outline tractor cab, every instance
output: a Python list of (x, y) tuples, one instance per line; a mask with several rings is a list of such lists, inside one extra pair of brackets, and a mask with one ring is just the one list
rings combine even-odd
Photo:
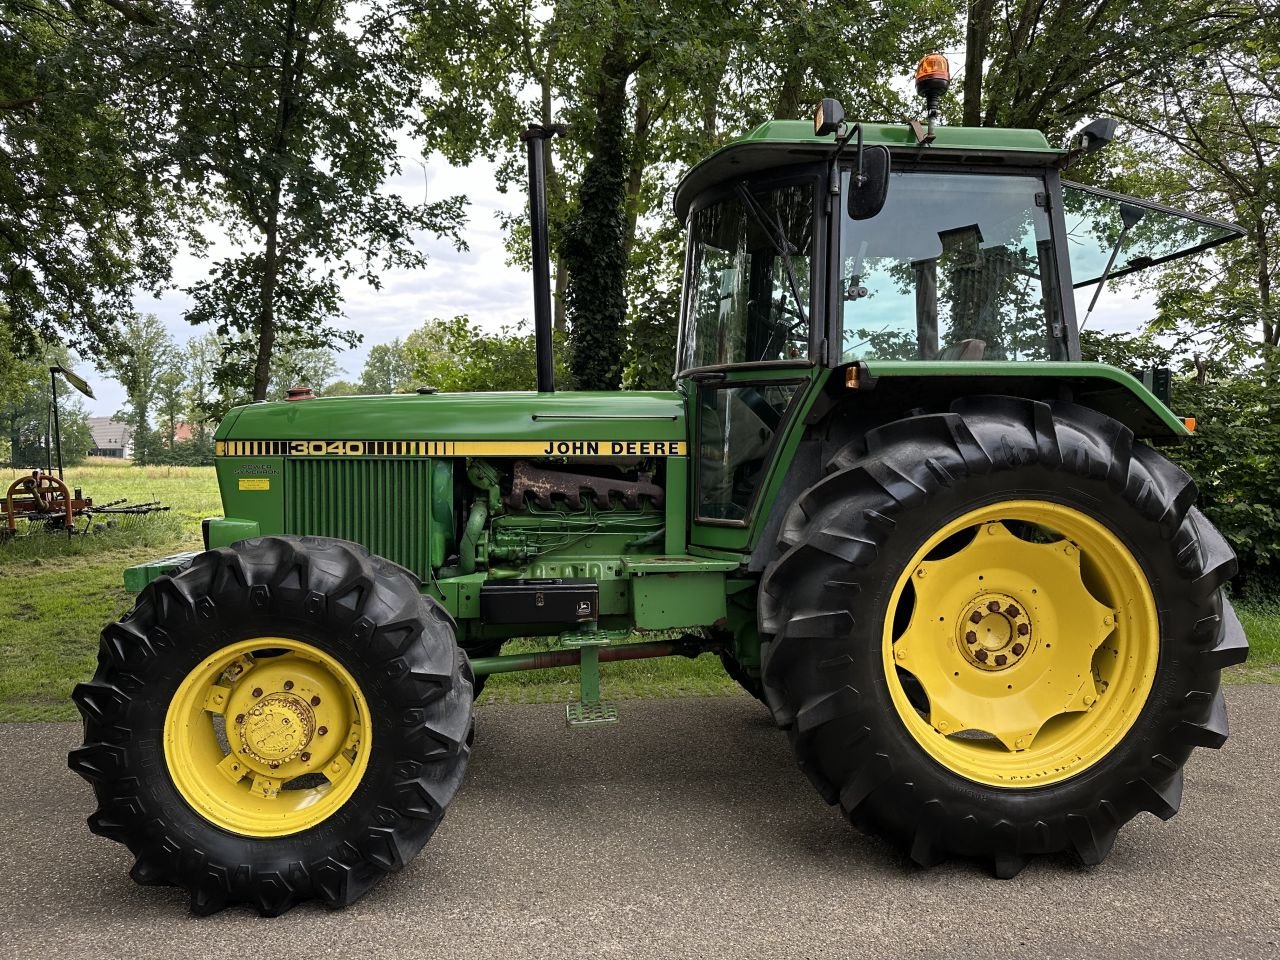
[[(1079, 155), (1102, 147), (1115, 130), (1112, 120), (1089, 125), (1073, 148), (1054, 149), (1039, 131), (844, 122), (839, 103), (823, 100), (814, 121), (769, 121), (692, 168), (675, 192), (675, 214), (687, 226), (687, 249), (676, 376), (690, 398), (696, 449), (693, 543), (738, 548), (756, 540), (727, 528), (760, 530), (757, 496), (774, 499), (769, 476), (777, 445), (789, 432), (784, 425), (799, 413), (808, 416), (822, 394), (830, 405), (847, 388), (872, 385), (881, 377), (947, 375), (951, 386), (976, 375), (1006, 381), (1040, 363), (1080, 378), (1079, 323), (1073, 291), (1215, 246), (1241, 233), (1230, 224), (1066, 181), (1062, 170)], [(1157, 397), (1131, 414), (1151, 431), (1183, 429)], [(1125, 388), (1116, 401), (1128, 404), (1135, 394)]]

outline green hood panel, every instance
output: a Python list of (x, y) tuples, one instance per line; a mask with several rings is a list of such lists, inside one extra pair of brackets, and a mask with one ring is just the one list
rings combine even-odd
[(685, 440), (685, 399), (680, 393), (663, 391), (638, 392), (562, 392), (551, 394), (524, 392), (341, 397), (253, 404), (234, 409), (217, 432), (215, 440), (471, 440)]

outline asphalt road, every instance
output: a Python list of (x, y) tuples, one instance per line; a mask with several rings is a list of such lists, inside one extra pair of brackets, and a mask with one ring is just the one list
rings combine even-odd
[(77, 724), (0, 726), (0, 958), (8, 958), (521, 957), (935, 957), (944, 958), (1280, 957), (1280, 818), (1276, 798), (1280, 758), (1280, 687), (1229, 688), (1233, 735), (1222, 752), (1198, 751), (1189, 767), (1183, 813), (1167, 824), (1146, 816), (1128, 825), (1102, 867), (1082, 869), (1063, 858), (1034, 862), (1014, 881), (995, 881), (981, 865), (953, 862), (926, 872), (848, 826), (796, 772), (784, 739), (746, 697), (622, 703), (622, 722), (613, 728), (568, 731), (558, 706), (485, 707), (479, 713), (477, 749), (468, 782), (436, 837), (417, 860), (349, 910), (334, 913), (308, 904), (277, 920), (262, 920), (245, 907), (197, 920), (174, 889), (137, 887), (126, 876), (131, 860), (125, 849), (88, 833), (83, 820), (93, 807), (89, 787), (65, 767), (65, 752), (80, 739)]

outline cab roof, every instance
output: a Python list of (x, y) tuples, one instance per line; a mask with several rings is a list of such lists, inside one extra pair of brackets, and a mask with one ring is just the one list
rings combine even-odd
[[(710, 155), (689, 170), (675, 189), (674, 204), (676, 216), (684, 223), (694, 197), (713, 184), (732, 178), (794, 163), (815, 162), (829, 157), (835, 148), (835, 135), (815, 136), (811, 120), (775, 120), (761, 124), (741, 138)], [(909, 158), (931, 161), (1013, 163), (1029, 166), (1048, 166), (1056, 162), (1065, 152), (1050, 146), (1043, 134), (1038, 130), (937, 126), (932, 144), (920, 145), (909, 125), (862, 123), (865, 144), (889, 146), (896, 160)], [(856, 141), (850, 141), (843, 156), (852, 157)]]

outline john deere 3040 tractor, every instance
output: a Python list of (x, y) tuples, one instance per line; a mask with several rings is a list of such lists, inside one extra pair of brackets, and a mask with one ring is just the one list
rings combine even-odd
[[(1073, 289), (1231, 239), (1236, 227), (1064, 181), (1063, 168), (1110, 138), (1114, 124), (1099, 121), (1061, 150), (1036, 131), (845, 123), (838, 103), (825, 100), (813, 122), (769, 122), (693, 167), (675, 192), (674, 210), (689, 232), (675, 387), (671, 392), (553, 392), (540, 163), (546, 128), (528, 130), (535, 243), (538, 392), (307, 399), (237, 407), (216, 432), (217, 474), (226, 516), (204, 522), (205, 551), (129, 569), (137, 605), (103, 631), (97, 673), (75, 690), (86, 739), (69, 760), (98, 796), (91, 830), (129, 846), (136, 881), (182, 885), (201, 914), (241, 901), (274, 915), (305, 899), (347, 905), (422, 849), (461, 784), (473, 744), (472, 696), (491, 673), (580, 663), (581, 699), (566, 709), (570, 724), (608, 723), (618, 712), (599, 696), (599, 662), (710, 651), (767, 707), (821, 796), (927, 865), (951, 855), (980, 858), (1009, 878), (1033, 855), (1073, 851), (1089, 865), (1104, 859), (1120, 827), (1141, 811), (1173, 816), (1192, 748), (1221, 746), (1228, 733), (1218, 671), (1245, 658), (1247, 643), (1222, 589), (1235, 569), (1232, 551), (1196, 507), (1193, 481), (1158, 451), (1189, 432), (1163, 401), (1159, 371), (1145, 384), (1113, 367), (1081, 362)], [(527, 635), (560, 638), (547, 654), (501, 656), (503, 641)], [(943, 64), (926, 57), (918, 81), (935, 106)]]

